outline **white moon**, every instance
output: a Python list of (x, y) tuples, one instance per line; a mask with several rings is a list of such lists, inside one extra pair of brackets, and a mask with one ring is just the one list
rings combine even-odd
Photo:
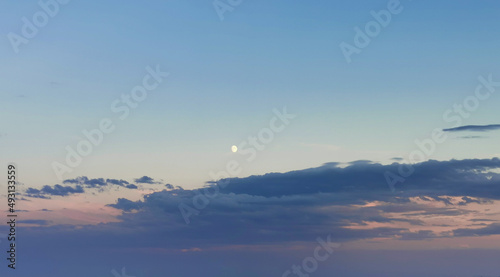
[(231, 148), (232, 152), (234, 153), (238, 151), (238, 150), (237, 146), (233, 145)]

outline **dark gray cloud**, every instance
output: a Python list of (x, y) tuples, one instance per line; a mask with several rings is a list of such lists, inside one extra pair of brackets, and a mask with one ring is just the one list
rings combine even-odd
[(484, 132), (498, 130), (500, 129), (500, 124), (492, 124), (490, 125), (470, 125), (455, 127), (453, 128), (443, 129), (443, 131), (448, 132), (470, 131), (480, 132)]
[[(270, 197), (277, 197), (291, 195), (309, 195), (321, 193), (332, 193), (336, 195), (344, 195), (340, 201), (347, 203), (357, 203), (372, 200), (396, 201), (394, 196), (399, 196), (401, 201), (413, 196), (463, 196), (480, 197), (500, 199), (500, 174), (486, 171), (500, 168), (500, 159), (494, 158), (492, 159), (478, 159), (439, 161), (432, 160), (414, 165), (415, 171), (402, 185), (397, 186), (394, 194), (388, 193), (388, 185), (384, 177), (385, 171), (398, 172), (399, 162), (387, 165), (363, 163), (350, 165), (344, 168), (333, 166), (327, 166), (284, 173), (272, 173), (259, 176), (252, 176), (245, 178), (238, 178), (224, 179), (218, 181), (222, 193), (231, 193)], [(445, 202), (446, 198), (438, 199)]]
[(481, 236), (492, 235), (496, 235), (500, 234), (500, 223), (495, 223), (491, 224), (486, 227), (476, 229), (468, 228), (463, 228), (454, 230), (453, 233), (454, 236)]
[(87, 188), (98, 188), (107, 186), (111, 184), (120, 186), (125, 187), (130, 184), (129, 182), (124, 180), (110, 179), (98, 178), (94, 179), (90, 179), (86, 176), (82, 176), (74, 179), (68, 179), (63, 181), (63, 183), (68, 184), (79, 184)]
[(495, 220), (487, 219), (470, 219), (470, 221), (475, 222), (481, 221), (484, 222), (495, 222)]
[[(375, 238), (398, 238), (402, 240), (418, 240), (449, 237), (452, 233), (434, 233), (428, 230), (414, 232), (407, 228), (373, 227), (375, 223), (394, 223), (398, 226), (426, 226), (418, 217), (458, 216), (471, 215), (472, 211), (462, 208), (466, 205), (486, 203), (500, 198), (500, 175), (490, 171), (500, 169), (500, 160), (495, 158), (445, 161), (428, 161), (415, 165), (415, 172), (392, 193), (385, 180), (384, 174), (387, 170), (396, 171), (401, 164), (397, 163), (386, 165), (365, 161), (352, 163), (343, 168), (336, 163), (329, 163), (320, 167), (281, 173), (273, 173), (257, 176), (224, 179), (209, 183), (204, 189), (185, 189), (166, 185), (165, 190), (146, 195), (139, 201), (122, 198), (110, 206), (123, 211), (118, 222), (83, 227), (78, 229), (67, 226), (35, 227), (36, 232), (59, 239), (58, 244), (75, 246), (93, 244), (97, 247), (121, 247), (126, 240), (129, 247), (154, 247), (171, 249), (200, 248), (229, 245), (280, 245), (288, 243), (309, 242), (320, 236), (331, 235), (336, 242)], [(191, 207), (190, 224), (186, 224), (179, 207)], [(457, 230), (453, 233), (462, 236), (473, 234), (469, 229)], [(474, 235), (488, 235), (494, 232), (491, 228)], [(424, 201), (418, 203), (409, 200), (416, 196)], [(444, 203), (443, 207), (435, 207), (435, 201)], [(364, 205), (377, 200), (378, 205)], [(459, 201), (452, 201), (451, 197), (460, 197)], [(82, 237), (81, 241), (71, 240), (75, 237)], [(352, 229), (353, 225), (366, 227)], [(141, 235), (137, 238), (137, 229)]]
[(401, 234), (401, 239), (404, 240), (419, 240), (430, 239), (438, 237), (433, 231), (427, 230), (420, 230), (422, 231), (412, 232), (405, 232)]
[[(429, 161), (416, 165), (414, 174), (393, 193), (385, 182), (384, 172), (388, 170), (396, 171), (400, 164), (383, 165), (366, 161), (352, 163), (346, 167), (340, 167), (333, 162), (320, 167), (283, 173), (273, 173), (257, 176), (224, 179), (212, 182), (204, 189), (187, 190), (175, 189), (148, 194), (141, 202), (122, 199), (110, 206), (125, 211), (121, 219), (131, 229), (150, 220), (155, 222), (154, 230), (177, 239), (170, 245), (239, 244), (266, 243), (281, 243), (291, 241), (304, 241), (321, 234), (330, 233), (339, 241), (396, 236), (404, 240), (417, 240), (448, 236), (427, 231), (412, 232), (404, 228), (379, 228), (355, 230), (348, 227), (354, 225), (366, 225), (370, 223), (406, 222), (420, 227), (424, 223), (411, 217), (462, 216), (473, 212), (460, 208), (471, 203), (483, 204), (495, 199), (500, 199), (500, 175), (489, 171), (500, 168), (500, 159), (495, 158), (445, 161)], [(191, 223), (187, 226), (179, 210), (179, 204), (195, 208), (197, 204), (203, 206), (204, 200), (208, 203), (204, 209), (197, 209), (190, 219)], [(445, 208), (411, 202), (411, 197), (418, 197), (427, 202), (440, 202), (447, 204)], [(386, 203), (370, 207), (361, 206), (372, 201)], [(460, 202), (452, 201), (451, 197), (461, 197)], [(219, 191), (214, 197), (209, 196), (216, 191), (216, 183)], [(399, 214), (390, 218), (386, 213)]]
[(125, 187), (130, 184), (130, 183), (124, 180), (110, 179), (106, 179), (106, 182), (112, 184), (120, 186), (124, 186)]
[(111, 179), (107, 179), (101, 178), (91, 179), (85, 176), (84, 176), (73, 179), (68, 179), (63, 181), (64, 184), (72, 184), (76, 186), (62, 186), (58, 184), (53, 186), (46, 185), (41, 189), (32, 188), (28, 188), (25, 193), (26, 196), (36, 198), (50, 199), (50, 196), (67, 196), (73, 194), (80, 193), (84, 193), (86, 188), (96, 188), (101, 191), (110, 185), (114, 185), (130, 189), (139, 189), (136, 185), (132, 184), (127, 181), (123, 180)]
[(350, 162), (347, 164), (352, 165), (357, 165), (368, 164), (372, 164), (375, 162), (368, 160), (357, 160), (355, 161)]
[(40, 225), (42, 226), (47, 225), (51, 223), (51, 221), (43, 220), (37, 220), (31, 219), (33, 220), (20, 220), (17, 222), (27, 224), (33, 224)]
[(138, 183), (152, 184), (156, 184), (160, 182), (155, 182), (153, 178), (147, 176), (143, 176), (143, 177), (135, 179), (135, 182)]
[(136, 202), (123, 198), (119, 198), (116, 204), (110, 204), (109, 206), (113, 207), (118, 208), (125, 211), (137, 210), (141, 208), (142, 206), (141, 202)]
[(470, 197), (465, 196), (461, 198), (464, 201), (459, 202), (458, 205), (466, 205), (472, 203), (482, 204), (483, 203), (489, 203), (490, 201), (479, 199), (474, 199)]
[(41, 189), (28, 188), (25, 193), (27, 197), (43, 198), (47, 199), (51, 196), (67, 196), (72, 194), (83, 193), (84, 193), (84, 190), (82, 186), (78, 185), (76, 187), (66, 186), (62, 186), (58, 184), (57, 184), (53, 186), (46, 185)]
[(457, 139), (472, 139), (487, 138), (484, 136), (459, 136), (461, 137), (457, 137)]
[(174, 189), (174, 186), (170, 184), (165, 184), (165, 187), (168, 189)]
[(137, 189), (137, 186), (128, 182), (128, 181), (120, 179), (121, 180), (115, 179), (106, 179), (102, 178), (90, 179), (86, 176), (82, 176), (74, 179), (68, 179), (64, 181), (64, 183), (77, 184), (84, 186), (86, 188), (103, 188), (110, 185), (114, 185), (131, 189)]

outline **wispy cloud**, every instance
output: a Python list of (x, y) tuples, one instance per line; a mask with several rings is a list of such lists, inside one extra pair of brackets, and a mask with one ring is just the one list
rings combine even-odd
[(448, 132), (470, 131), (479, 132), (486, 132), (490, 131), (499, 130), (500, 128), (500, 124), (493, 124), (489, 125), (469, 125), (461, 126), (453, 128), (443, 129), (443, 131)]
[(48, 225), (52, 222), (47, 220), (41, 220), (29, 219), (27, 220), (21, 220), (17, 221), (20, 223), (29, 224), (39, 225), (42, 226)]
[(457, 137), (457, 139), (474, 139), (483, 138), (487, 138), (484, 136), (459, 136), (461, 137)]

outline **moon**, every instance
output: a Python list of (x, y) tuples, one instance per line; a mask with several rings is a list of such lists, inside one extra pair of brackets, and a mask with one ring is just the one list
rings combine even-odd
[(236, 145), (234, 145), (231, 147), (231, 151), (234, 153), (238, 151), (238, 149)]

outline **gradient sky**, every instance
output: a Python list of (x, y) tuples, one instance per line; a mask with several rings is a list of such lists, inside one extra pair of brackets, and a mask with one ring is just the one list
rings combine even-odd
[[(373, 18), (370, 12), (386, 9), (389, 1), (245, 1), (220, 19), (211, 1), (110, 1), (72, 1), (59, 7), (59, 12), (15, 53), (8, 33), (21, 34), (24, 16), (30, 20), (41, 9), (37, 1), (0, 1), (0, 153), (3, 168), (10, 162), (17, 163), (24, 201), (18, 202), (24, 212), (25, 257), (16, 276), (112, 276), (110, 270), (125, 267), (135, 276), (280, 276), (287, 268), (305, 258), (317, 244), (315, 239), (331, 233), (342, 246), (314, 275), (331, 277), (331, 271), (344, 276), (468, 276), (499, 274), (489, 256), (500, 254), (498, 219), (499, 129), (500, 85), (460, 122), (443, 119), (447, 111), (473, 97), (481, 77), (500, 82), (500, 37), (498, 32), (500, 3), (493, 1), (400, 1), (402, 11), (348, 63), (339, 46), (343, 41), (354, 45), (355, 27), (363, 28)], [(189, 202), (207, 182), (218, 180), (209, 173), (224, 170), (233, 159), (242, 167), (228, 187), (191, 224), (185, 224), (176, 205)], [(104, 117), (112, 119), (116, 127), (77, 167), (60, 180), (53, 171), (53, 162), (64, 163), (67, 145), (74, 148), (83, 137), (82, 131), (96, 128)], [(388, 169), (397, 172), (399, 164), (409, 164), (411, 152), (419, 149), (414, 140), (432, 139), (432, 131), (467, 126), (443, 133), (448, 137), (426, 156), (412, 177), (391, 191), (383, 176)], [(111, 103), (142, 83), (147, 66), (171, 73), (122, 121), (111, 109)], [(296, 116), (250, 162), (242, 152), (231, 153), (231, 145), (239, 145), (269, 126), (271, 120), (283, 109)], [(53, 245), (56, 254), (43, 254), (51, 241), (62, 239)], [(142, 232), (149, 236), (140, 244), (133, 238)], [(450, 259), (462, 265), (447, 272)], [(347, 229), (365, 230), (349, 236), (342, 233)], [(487, 228), (479, 235), (466, 229)], [(164, 258), (171, 271), (156, 260)], [(481, 262), (471, 262), (474, 256), (482, 256)], [(409, 268), (400, 266), (402, 256)], [(0, 184), (5, 187), (5, 169)], [(291, 229), (275, 227), (280, 223)], [(291, 212), (304, 215), (297, 219)], [(5, 188), (0, 194), (5, 200)]]

